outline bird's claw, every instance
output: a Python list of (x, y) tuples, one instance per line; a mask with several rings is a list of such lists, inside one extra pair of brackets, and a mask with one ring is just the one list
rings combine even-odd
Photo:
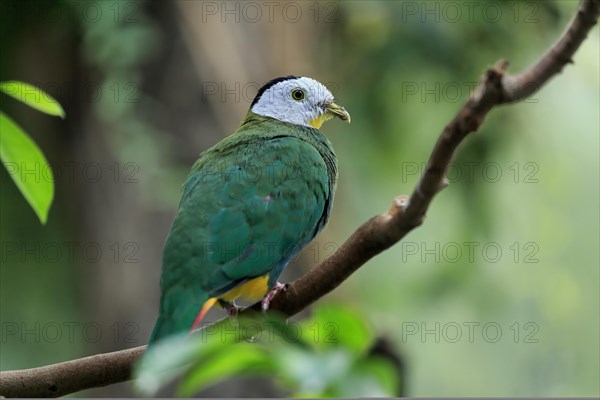
[(287, 288), (287, 284), (283, 284), (279, 282), (277, 282), (274, 286), (261, 301), (261, 308), (263, 312), (266, 312), (269, 308), (271, 300), (281, 291), (286, 289)]
[(242, 307), (237, 306), (236, 304), (232, 302), (228, 302), (223, 300), (219, 300), (219, 304), (227, 313), (229, 317), (236, 318), (238, 314)]

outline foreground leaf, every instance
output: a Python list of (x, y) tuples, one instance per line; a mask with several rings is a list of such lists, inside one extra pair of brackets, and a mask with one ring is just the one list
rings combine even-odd
[(206, 357), (197, 364), (184, 379), (177, 391), (177, 396), (188, 397), (208, 387), (226, 379), (246, 373), (250, 373), (253, 375), (263, 372), (274, 372), (274, 364), (270, 362), (271, 358), (265, 347), (257, 344), (245, 343), (237, 343), (226, 346), (219, 352), (210, 357)]
[(315, 309), (313, 318), (305, 322), (306, 330), (312, 333), (312, 338), (318, 347), (342, 347), (350, 350), (356, 354), (363, 354), (371, 344), (374, 338), (373, 333), (359, 313), (349, 309), (330, 305), (324, 305)]
[(18, 81), (0, 82), (0, 90), (6, 94), (31, 107), (47, 114), (63, 118), (65, 117), (65, 113), (60, 103), (44, 91), (32, 85)]
[(329, 306), (322, 306), (315, 309), (313, 318), (300, 324), (286, 320), (282, 315), (257, 313), (207, 325), (193, 335), (183, 334), (177, 337), (168, 338), (152, 347), (137, 366), (135, 373), (137, 389), (145, 395), (155, 395), (160, 388), (181, 377), (176, 396), (191, 396), (208, 387), (231, 377), (265, 375), (273, 377), (286, 391), (316, 397), (334, 397), (347, 396), (357, 393), (363, 396), (381, 396), (395, 394), (398, 386), (393, 367), (383, 360), (369, 358), (368, 352), (373, 340), (373, 333), (359, 314), (348, 309)]
[(190, 344), (189, 338), (187, 334), (173, 336), (165, 339), (147, 350), (142, 359), (136, 366), (134, 373), (136, 379), (134, 383), (136, 390), (146, 395), (154, 395), (161, 388), (186, 371), (189, 366), (197, 356), (195, 350)]
[(0, 159), (18, 188), (36, 213), (41, 223), (46, 223), (49, 210), (54, 194), (54, 177), (46, 159), (41, 151), (22, 128), (6, 115), (0, 112)]

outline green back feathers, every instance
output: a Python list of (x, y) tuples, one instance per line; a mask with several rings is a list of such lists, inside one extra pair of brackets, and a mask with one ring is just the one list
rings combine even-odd
[(288, 261), (320, 231), (329, 218), (337, 177), (337, 162), (330, 143), (320, 131), (316, 129), (285, 123), (249, 112), (239, 129), (234, 133), (200, 155), (183, 187), (179, 208), (165, 245), (161, 283), (162, 294), (160, 316), (151, 341), (171, 333), (189, 329), (203, 302), (209, 298), (219, 296), (247, 280), (269, 273), (273, 285)]

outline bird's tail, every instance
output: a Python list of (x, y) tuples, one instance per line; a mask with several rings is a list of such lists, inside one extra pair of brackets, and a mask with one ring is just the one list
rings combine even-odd
[(161, 315), (159, 315), (156, 322), (151, 335), (148, 345), (149, 347), (154, 344), (159, 340), (170, 335), (176, 332), (176, 330), (172, 328), (175, 325), (169, 323), (166, 318)]
[(165, 312), (162, 308), (156, 322), (148, 344), (149, 347), (166, 337), (176, 334), (190, 331), (198, 326), (204, 316), (208, 311), (216, 302), (217, 298), (210, 298), (204, 302), (200, 310), (199, 304), (196, 302), (180, 305), (174, 312)]

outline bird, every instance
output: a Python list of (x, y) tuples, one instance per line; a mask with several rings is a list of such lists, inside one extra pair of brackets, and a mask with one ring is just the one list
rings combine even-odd
[(270, 80), (259, 89), (238, 129), (201, 154), (193, 165), (182, 190), (178, 208), (164, 245), (160, 283), (161, 294), (158, 317), (149, 341), (152, 345), (172, 335), (190, 332), (198, 326), (210, 308), (217, 304), (233, 315), (236, 311), (235, 299), (254, 303), (261, 301), (262, 310), (266, 311), (275, 294), (285, 286), (277, 280), (292, 258), (320, 232), (328, 221), (331, 213), (338, 176), (337, 159), (330, 142), (319, 129), (324, 122), (335, 117), (350, 123), (350, 114), (334, 101), (334, 97), (325, 85), (311, 78), (291, 75)]

